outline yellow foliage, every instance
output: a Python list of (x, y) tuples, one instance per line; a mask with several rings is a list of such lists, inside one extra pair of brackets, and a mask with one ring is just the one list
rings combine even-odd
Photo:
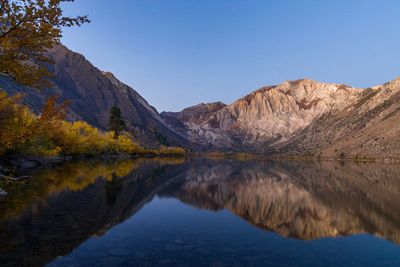
[(104, 154), (123, 153), (130, 154), (139, 152), (140, 147), (132, 141), (132, 139), (125, 135), (119, 135), (117, 139), (114, 138), (114, 132), (102, 132), (96, 128), (91, 126), (87, 123), (82, 121), (71, 122), (63, 121), (60, 128), (58, 129), (58, 133), (55, 138), (56, 142), (61, 148), (63, 153), (67, 155), (95, 155)]
[(184, 149), (179, 147), (168, 147), (162, 146), (161, 148), (157, 150), (157, 154), (160, 155), (185, 155), (185, 153), (186, 153)]
[(0, 91), (0, 123), (1, 127), (0, 136), (0, 156), (6, 154), (25, 154), (41, 156), (72, 155), (89, 155), (116, 154), (120, 153), (129, 154), (181, 155), (185, 155), (185, 150), (178, 147), (162, 147), (157, 150), (146, 150), (135, 143), (129, 133), (123, 132), (116, 137), (114, 132), (103, 132), (85, 122), (81, 121), (69, 122), (64, 120), (66, 112), (66, 104), (57, 105), (57, 99), (53, 97), (48, 100), (41, 114), (38, 116), (34, 114), (26, 107), (18, 103), (20, 96), (9, 97), (5, 92)]
[(140, 149), (137, 145), (133, 143), (131, 139), (124, 135), (119, 135), (117, 138), (117, 146), (118, 150), (124, 153), (132, 153), (136, 151), (139, 152)]
[(10, 97), (9, 98), (5, 92), (0, 91), (0, 123), (1, 127), (0, 136), (0, 154), (3, 154), (7, 151), (12, 151), (17, 149), (18, 145), (23, 144), (31, 137), (31, 134), (36, 126), (35, 116), (31, 114), (29, 110), (25, 107), (21, 106), (17, 104), (21, 97), (20, 95)]
[(133, 142), (131, 138), (126, 135), (120, 135), (115, 140), (113, 132), (103, 132), (83, 121), (69, 122), (62, 119), (65, 117), (65, 104), (57, 106), (55, 98), (50, 98), (44, 108), (40, 116), (36, 116), (26, 107), (18, 103), (20, 96), (9, 97), (5, 92), (0, 91), (0, 123), (1, 127), (0, 136), (0, 156), (9, 153), (16, 153), (43, 156), (54, 156), (62, 154), (67, 155), (92, 155), (122, 153), (139, 153), (142, 149)]

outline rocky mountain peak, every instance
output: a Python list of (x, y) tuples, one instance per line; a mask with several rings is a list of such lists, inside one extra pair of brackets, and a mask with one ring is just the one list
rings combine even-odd
[(358, 97), (362, 90), (341, 84), (331, 83), (323, 83), (308, 79), (286, 81), (277, 85), (265, 86), (226, 106), (220, 106), (215, 110), (204, 104), (188, 108), (178, 114), (164, 113), (164, 119), (174, 117), (175, 123), (170, 126), (178, 125), (177, 120), (181, 123), (180, 130), (186, 129), (186, 134), (192, 141), (206, 145), (210, 145), (222, 148), (239, 146), (242, 151), (245, 147), (253, 147), (267, 144), (272, 145), (288, 140), (295, 132), (307, 127), (310, 123), (326, 113), (343, 110), (350, 102)]
[(105, 76), (110, 79), (118, 80), (112, 72), (108, 71), (101, 71), (101, 73)]
[(381, 86), (378, 86), (378, 88), (381, 87), (386, 88), (384, 89), (398, 91), (400, 90), (400, 76), (397, 77), (393, 80), (386, 83)]
[(110, 80), (113, 84), (117, 86), (121, 86), (123, 83), (120, 82), (112, 72), (106, 71), (101, 71), (102, 74)]

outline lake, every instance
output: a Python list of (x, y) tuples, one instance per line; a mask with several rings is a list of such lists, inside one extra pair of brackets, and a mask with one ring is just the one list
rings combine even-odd
[(371, 163), (284, 161), (215, 159), (204, 158), (188, 160), (173, 158), (169, 159), (144, 159), (105, 161), (76, 161), (31, 171), (32, 180), (23, 182), (1, 184), (9, 194), (0, 199), (0, 266), (7, 266), (257, 266), (400, 266), (400, 166), (393, 164)]

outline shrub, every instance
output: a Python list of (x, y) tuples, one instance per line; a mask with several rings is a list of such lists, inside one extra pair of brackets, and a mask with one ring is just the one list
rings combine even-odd
[(184, 149), (179, 147), (170, 147), (162, 146), (157, 152), (157, 154), (162, 155), (184, 155), (186, 153)]
[(42, 156), (54, 156), (62, 154), (67, 155), (91, 155), (115, 153), (134, 153), (140, 150), (139, 146), (133, 142), (131, 137), (126, 133), (115, 138), (114, 132), (103, 132), (83, 121), (69, 122), (64, 120), (66, 107), (65, 104), (58, 105), (55, 97), (49, 98), (41, 114), (38, 116), (34, 114), (26, 107), (18, 103), (21, 97), (17, 96), (10, 97), (4, 92), (0, 91), (0, 124), (2, 127), (0, 133), (0, 155), (9, 154), (26, 154)]
[(103, 132), (85, 122), (81, 121), (69, 122), (65, 120), (67, 103), (57, 104), (57, 98), (50, 97), (43, 109), (42, 113), (38, 116), (34, 114), (26, 107), (18, 103), (22, 96), (17, 95), (12, 97), (8, 96), (5, 92), (0, 91), (0, 123), (1, 127), (0, 136), (0, 155), (11, 154), (25, 154), (41, 156), (72, 155), (88, 155), (115, 154), (119, 153), (132, 154), (139, 154), (148, 153), (162, 155), (184, 155), (186, 151), (178, 147), (167, 147), (163, 146), (158, 150), (148, 150), (144, 149), (134, 142), (132, 136), (126, 132), (122, 132), (117, 135), (113, 131)]

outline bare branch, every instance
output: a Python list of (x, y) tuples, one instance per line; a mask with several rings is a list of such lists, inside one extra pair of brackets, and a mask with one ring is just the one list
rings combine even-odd
[(0, 0), (0, 15), (2, 15), (4, 11), (6, 5), (7, 6), (9, 5), (8, 0)]

